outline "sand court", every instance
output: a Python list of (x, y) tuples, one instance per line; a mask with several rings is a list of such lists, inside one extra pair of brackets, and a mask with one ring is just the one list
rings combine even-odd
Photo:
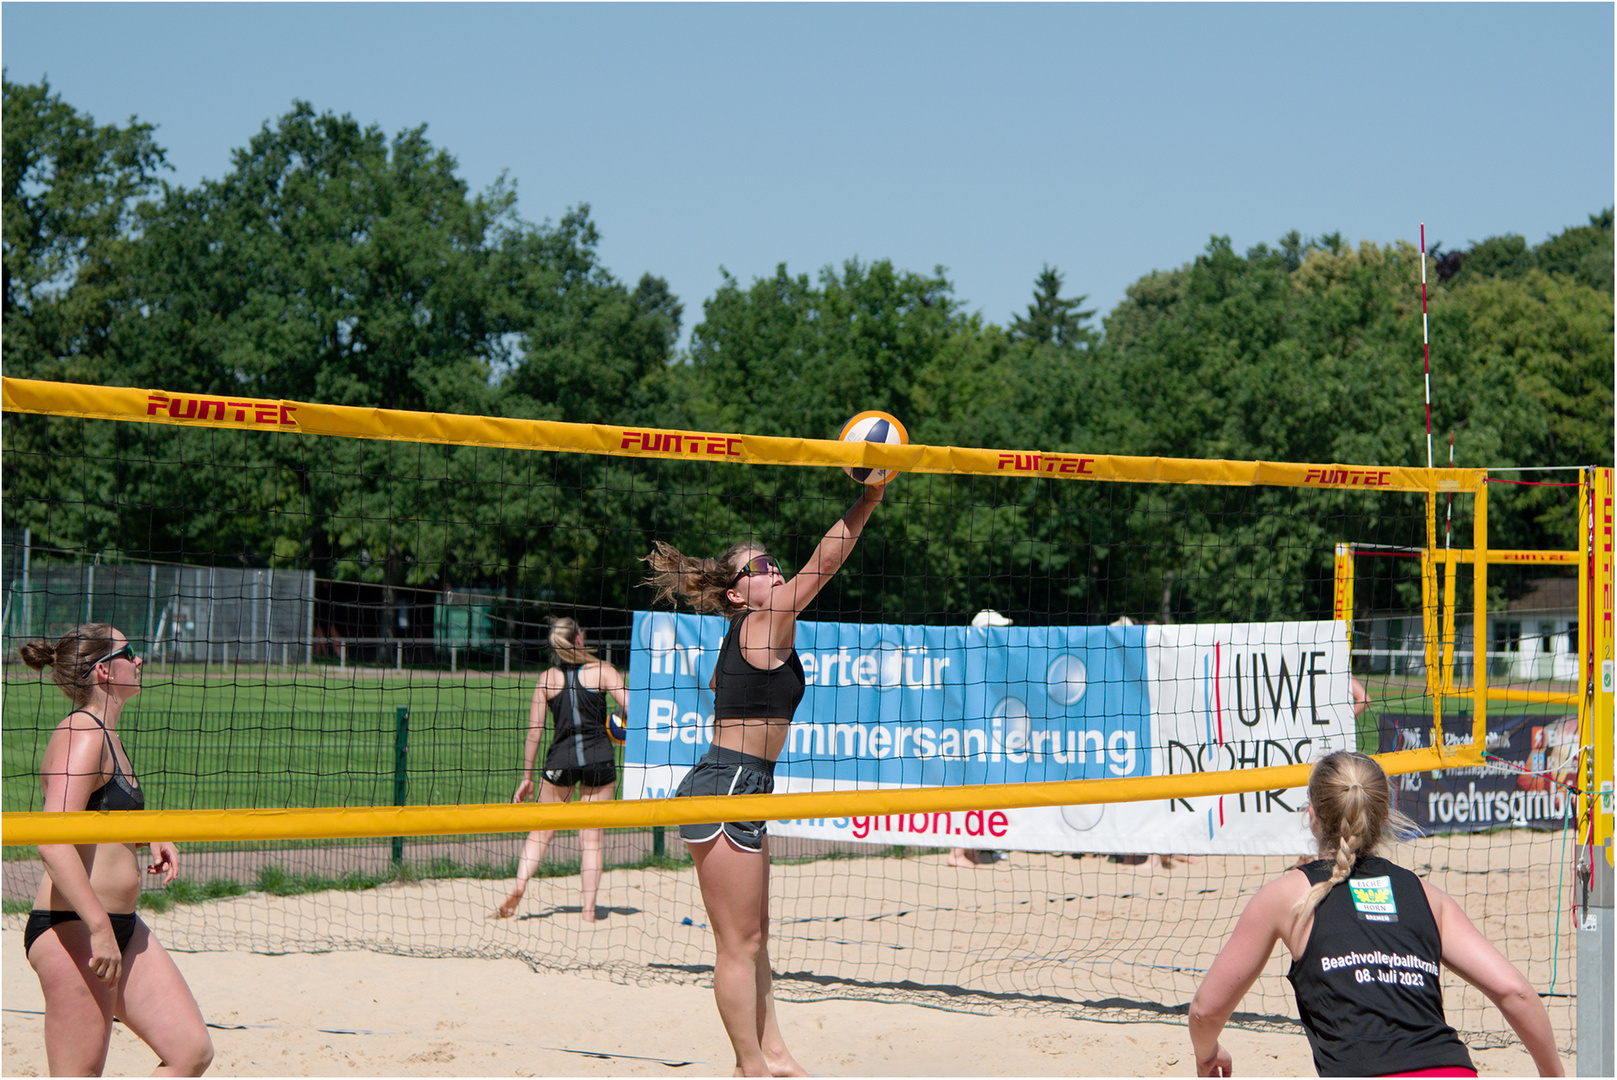
[[(487, 919), (509, 882), (454, 878), (287, 897), (253, 894), (143, 915), (170, 948), (213, 1026), (215, 1076), (729, 1075), (733, 1062), (710, 993), (711, 941), (690, 870), (608, 870), (601, 893), (601, 923), (582, 926), (575, 878), (542, 879), (514, 920)], [(1092, 1007), (1108, 993), (1105, 979), (1147, 971), (1163, 1002), (1184, 1004), (1239, 903), (1209, 885), (1235, 868), (1201, 862), (1172, 869), (1014, 852), (1009, 862), (985, 871), (948, 867), (942, 855), (777, 864), (774, 952), (781, 1022), (796, 1056), (817, 1076), (1189, 1076), (1195, 1071), (1182, 1014)], [(1481, 886), (1518, 877), (1500, 865), (1548, 839), (1504, 836), (1421, 841), (1394, 852), (1410, 865), (1433, 861), (1437, 883), (1462, 899), (1486, 933), (1508, 943), (1541, 991), (1552, 974), (1571, 991), (1570, 957), (1549, 949), (1552, 921), (1526, 890), (1556, 887), (1542, 860), (1494, 897)], [(0, 1065), (6, 1075), (45, 1075), (40, 992), (20, 947), (22, 915), (7, 915), (0, 961), (4, 1005)], [(1226, 1037), (1239, 1075), (1312, 1075), (1311, 1056), (1300, 1030), (1231, 1030)], [(145, 1075), (156, 1064), (151, 1052), (120, 1026), (115, 1028), (108, 1075)], [(1472, 1046), (1483, 1075), (1531, 1075), (1531, 1059), (1519, 1048)], [(1145, 949), (1116, 930), (1152, 918), (1187, 930)], [(1562, 1049), (1572, 1046), (1575, 1017), (1568, 997), (1549, 1001)], [(1277, 959), (1262, 980), (1271, 1019), (1289, 997)], [(938, 971), (970, 972), (969, 987), (953, 985)], [(1241, 870), (1262, 874), (1272, 859)]]

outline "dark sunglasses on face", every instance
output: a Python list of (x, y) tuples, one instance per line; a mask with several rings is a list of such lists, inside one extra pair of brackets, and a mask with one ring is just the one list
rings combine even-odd
[(767, 575), (781, 573), (779, 563), (769, 555), (758, 555), (746, 561), (740, 568), (732, 581), (732, 586), (740, 581), (743, 576)]
[(131, 644), (126, 644), (94, 662), (93, 666), (104, 663), (108, 663), (121, 658), (134, 662), (137, 658)]

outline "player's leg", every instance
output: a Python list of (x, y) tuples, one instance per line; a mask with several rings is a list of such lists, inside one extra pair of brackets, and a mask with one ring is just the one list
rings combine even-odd
[[(598, 893), (604, 865), (604, 829), (584, 829), (580, 831), (581, 863), (582, 917), (585, 922), (594, 922), (596, 918)], [(581, 801), (604, 801), (613, 798), (615, 784), (581, 787)]]
[(761, 931), (755, 970), (759, 1044), (772, 1076), (808, 1076), (806, 1070), (795, 1060), (786, 1046), (778, 1023), (772, 989), (772, 969), (768, 946), (769, 931), (769, 858), (768, 837), (766, 833), (762, 839), (762, 857), (764, 878), (758, 918)]
[[(514, 915), (524, 895), (528, 883), (536, 872), (554, 837), (555, 830), (537, 830), (529, 833), (525, 840), (519, 859), (516, 883), (510, 894), (499, 906), (494, 914), (495, 918), (508, 918)], [(569, 801), (573, 787), (561, 787), (545, 779), (541, 779), (538, 790), (538, 802), (551, 803)]]
[(41, 934), (28, 950), (27, 959), (38, 975), (45, 1003), (44, 1030), (48, 1069), (52, 1076), (98, 1076), (103, 1071), (109, 1046), (115, 995), (114, 987), (95, 977), (88, 968), (91, 955), (88, 925), (77, 920), (62, 922)]
[(141, 921), (125, 954), (125, 964), (117, 1001), (117, 1016), (158, 1055), (159, 1065), (152, 1075), (179, 1076), (201, 1076), (213, 1060), (214, 1049), (203, 1018), (191, 990), (169, 954)]
[(755, 1076), (770, 1075), (770, 1065), (761, 1048), (760, 1035), (767, 1018), (760, 1011), (759, 964), (764, 932), (760, 912), (767, 910), (767, 858), (760, 852), (739, 852), (722, 834), (712, 840), (689, 845), (716, 945), (714, 977), (715, 997), (720, 1016), (735, 1052), (737, 1075)]

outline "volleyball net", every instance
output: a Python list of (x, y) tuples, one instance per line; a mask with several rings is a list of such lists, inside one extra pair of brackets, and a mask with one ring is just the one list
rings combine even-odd
[[(1479, 470), (1195, 461), (837, 441), (403, 412), (5, 379), (5, 817), (7, 919), (27, 905), (30, 843), (170, 838), (186, 844), (188, 903), (154, 901), (170, 948), (276, 951), (365, 948), (422, 955), (503, 956), (628, 980), (707, 980), (711, 943), (691, 866), (672, 826), (727, 817), (770, 820), (779, 996), (906, 997), (963, 1008), (1020, 1008), (1123, 1019), (1179, 1015), (1251, 892), (1310, 848), (1300, 811), (1308, 763), (1331, 748), (1358, 748), (1379, 756), (1426, 835), (1411, 842), (1416, 867), (1454, 895), (1559, 1009), (1570, 1009), (1573, 852), (1610, 836), (1594, 806), (1590, 688), (1557, 666), (1512, 662), (1510, 645), (1490, 608), (1487, 503), (1502, 496)], [(725, 625), (717, 618), (651, 608), (640, 557), (659, 539), (698, 555), (756, 538), (792, 573), (859, 492), (843, 466), (902, 469), (849, 561), (798, 624), (807, 688), (770, 796), (665, 799), (711, 738), (711, 673)], [(144, 685), (119, 727), (154, 810), (121, 815), (40, 813), (37, 761), (64, 708), (56, 689), (13, 662), (17, 645), (87, 621), (113, 622), (146, 658)], [(570, 616), (626, 678), (630, 702), (617, 801), (546, 806), (510, 803), (551, 619)], [(561, 830), (518, 919), (492, 921), (528, 829)], [(1579, 536), (1577, 563), (1553, 563), (1578, 603), (1577, 658), (1601, 646), (1589, 536)], [(579, 920), (577, 829), (607, 828), (601, 923)], [(1453, 1019), (1473, 1040), (1509, 1040), (1499, 1015), (1458, 982), (1446, 989)], [(1288, 1025), (1296, 1015), (1277, 978), (1262, 979), (1235, 1022)], [(1609, 473), (1571, 488), (1610, 521)], [(1439, 545), (1439, 501), (1464, 547)], [(1355, 711), (1354, 679), (1370, 689), (1371, 709)]]

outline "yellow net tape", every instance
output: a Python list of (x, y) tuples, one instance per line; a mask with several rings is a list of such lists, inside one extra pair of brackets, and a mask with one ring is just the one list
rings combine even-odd
[(818, 466), (874, 466), (907, 472), (998, 475), (1072, 480), (1189, 483), (1231, 486), (1259, 485), (1397, 491), (1478, 491), (1483, 483), (1483, 470), (1229, 461), (905, 445), (897, 446), (818, 439), (699, 432), (337, 406), (294, 401), (241, 398), (3, 378), (0, 387), (4, 411), (99, 419), (457, 445), (751, 464)]

